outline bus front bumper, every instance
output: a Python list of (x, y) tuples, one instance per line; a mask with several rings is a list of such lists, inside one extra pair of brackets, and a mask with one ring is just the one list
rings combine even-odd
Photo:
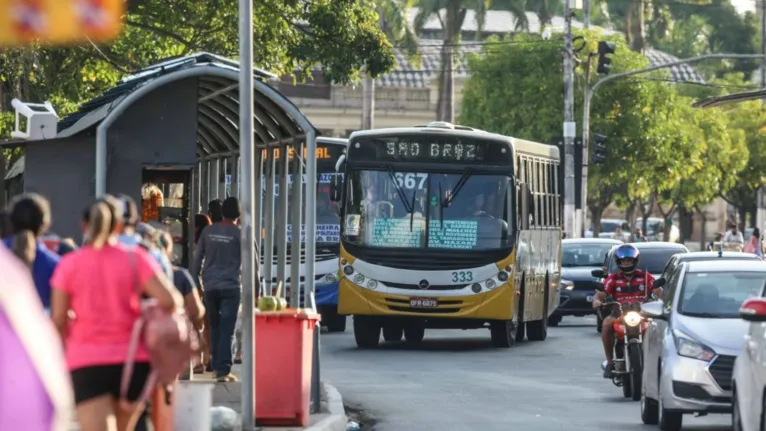
[[(395, 316), (403, 316), (435, 318), (495, 320), (512, 320), (515, 307), (516, 293), (512, 285), (508, 283), (502, 285), (488, 292), (471, 295), (457, 296), (439, 296), (437, 291), (419, 291), (403, 290), (402, 294), (391, 294), (360, 287), (347, 278), (342, 278), (339, 283), (338, 294), (339, 294), (338, 313), (348, 315)], [(432, 301), (423, 301), (423, 299), (429, 300), (436, 299), (435, 305)]]

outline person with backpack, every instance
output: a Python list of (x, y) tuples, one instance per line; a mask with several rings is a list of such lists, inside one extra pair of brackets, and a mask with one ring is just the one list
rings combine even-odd
[(241, 297), (241, 232), (237, 222), (240, 216), (240, 207), (238, 199), (230, 196), (223, 202), (222, 209), (223, 221), (210, 225), (203, 230), (195, 252), (192, 273), (198, 281), (201, 277), (211, 335), (211, 351), (215, 376), (219, 382), (230, 382), (239, 380), (231, 372), (233, 363), (234, 337)]
[(47, 199), (37, 194), (32, 193), (20, 195), (12, 201), (9, 215), (9, 219), (12, 235), (3, 239), (5, 244), (31, 271), (39, 297), (47, 313), (50, 309), (51, 293), (50, 280), (59, 261), (60, 257), (45, 246), (41, 239), (42, 235), (47, 231), (51, 223), (51, 216), (50, 205)]
[[(118, 229), (124, 210), (120, 201), (108, 195), (96, 201), (85, 216), (85, 246), (64, 256), (51, 279), (52, 291), (51, 311), (53, 320), (64, 343), (66, 359), (71, 375), (77, 414), (81, 431), (100, 431), (115, 426), (118, 431), (134, 430), (144, 403), (135, 403), (141, 398), (151, 371), (148, 346), (140, 342), (131, 361), (128, 356), (134, 341), (133, 334), (134, 326), (142, 317), (141, 294), (152, 298), (157, 306), (169, 313), (182, 305), (183, 300), (152, 256), (140, 247), (126, 246), (118, 242)], [(122, 385), (124, 367), (132, 367), (124, 392)], [(70, 319), (69, 310), (75, 314)]]

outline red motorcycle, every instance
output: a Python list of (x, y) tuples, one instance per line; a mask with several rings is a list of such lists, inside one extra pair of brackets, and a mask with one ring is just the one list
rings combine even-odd
[[(602, 307), (611, 307), (613, 317), (618, 317), (613, 324), (615, 339), (613, 356), (614, 360), (614, 369), (612, 381), (616, 386), (622, 387), (624, 396), (638, 402), (641, 398), (643, 363), (643, 350), (642, 346), (643, 336), (648, 326), (648, 321), (640, 314), (641, 308), (641, 302), (621, 304), (608, 297)], [(602, 364), (602, 369), (606, 369), (607, 363), (605, 360)]]

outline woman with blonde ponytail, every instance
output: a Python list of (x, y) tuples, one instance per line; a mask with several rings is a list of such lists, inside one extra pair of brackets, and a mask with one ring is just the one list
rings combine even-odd
[(42, 242), (40, 238), (49, 229), (51, 222), (50, 203), (41, 195), (30, 193), (18, 196), (11, 203), (7, 221), (10, 225), (12, 235), (3, 239), (5, 244), (31, 271), (37, 292), (47, 312), (50, 307), (50, 299), (51, 293), (50, 280), (60, 259), (58, 255), (47, 248)]
[[(78, 420), (82, 431), (99, 431), (107, 429), (120, 431), (133, 430), (140, 415), (142, 406), (129, 407), (118, 401), (123, 366), (126, 359), (134, 323), (140, 317), (140, 302), (142, 294), (155, 298), (160, 306), (169, 310), (181, 306), (182, 298), (151, 256), (141, 248), (129, 248), (117, 242), (118, 218), (124, 211), (119, 200), (108, 196), (93, 203), (84, 215), (85, 243), (82, 248), (63, 257), (52, 279), (52, 318), (64, 342), (67, 362), (72, 378)], [(127, 396), (129, 401), (137, 400), (150, 372), (149, 355), (144, 346), (139, 346)], [(75, 316), (74, 320), (69, 318), (69, 309)]]

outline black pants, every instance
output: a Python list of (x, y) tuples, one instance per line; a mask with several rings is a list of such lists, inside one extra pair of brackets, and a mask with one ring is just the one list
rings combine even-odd
[(234, 336), (242, 292), (237, 288), (230, 289), (214, 289), (205, 291), (205, 303), (211, 336), (211, 354), (213, 361), (213, 369), (217, 375), (228, 375), (231, 371), (233, 360)]

